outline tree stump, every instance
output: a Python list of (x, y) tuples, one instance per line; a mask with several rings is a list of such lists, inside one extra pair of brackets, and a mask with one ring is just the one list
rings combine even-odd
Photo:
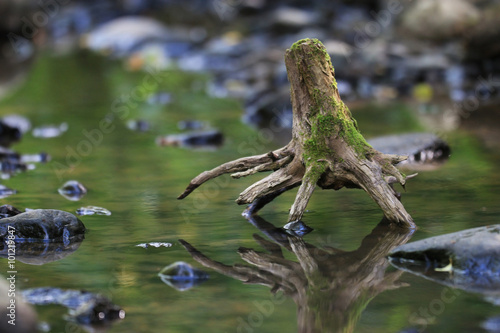
[(356, 122), (349, 110), (340, 98), (330, 58), (323, 44), (316, 39), (304, 39), (295, 43), (286, 51), (285, 60), (289, 81), (291, 85), (291, 98), (293, 109), (293, 120), (292, 139), (286, 146), (265, 154), (241, 158), (221, 165), (209, 171), (205, 171), (192, 180), (184, 192), (177, 199), (183, 199), (204, 182), (226, 173), (232, 173), (232, 177), (237, 178), (264, 171), (273, 171), (270, 175), (252, 185), (242, 192), (236, 201), (239, 204), (252, 204), (249, 213), (254, 212), (283, 192), (300, 185), (287, 221), (293, 221), (301, 219), (311, 196), (316, 186), (326, 189), (361, 188), (379, 205), (388, 220), (406, 228), (415, 228), (414, 222), (403, 206), (390, 184), (397, 182), (404, 186), (406, 178), (394, 165), (404, 160), (406, 156), (383, 154), (371, 147), (360, 133)]

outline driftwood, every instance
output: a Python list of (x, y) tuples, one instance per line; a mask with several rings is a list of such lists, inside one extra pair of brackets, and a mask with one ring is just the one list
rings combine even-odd
[[(204, 266), (212, 269), (224, 275), (241, 281), (247, 284), (259, 284), (269, 287), (272, 293), (280, 292), (293, 299), (297, 306), (298, 332), (352, 332), (363, 310), (373, 298), (383, 291), (399, 288), (406, 285), (398, 280), (403, 271), (385, 272), (389, 265), (387, 254), (395, 247), (406, 243), (414, 231), (391, 227), (385, 218), (363, 240), (359, 248), (349, 252), (330, 247), (317, 247), (297, 237), (288, 234), (281, 228), (277, 228), (257, 215), (247, 217), (248, 221), (267, 236), (268, 240), (254, 233), (254, 238), (268, 253), (246, 248), (239, 248), (238, 252), (242, 259), (250, 265), (235, 264), (227, 265), (209, 258), (185, 240), (179, 240), (194, 259)], [(286, 259), (281, 249), (289, 250), (296, 257), (297, 261)]]
[(236, 201), (239, 204), (254, 203), (254, 207), (260, 208), (285, 191), (300, 186), (289, 215), (288, 222), (301, 219), (310, 198), (316, 186), (326, 189), (361, 188), (380, 206), (388, 220), (408, 228), (415, 228), (412, 218), (405, 210), (389, 183), (396, 181), (404, 186), (406, 179), (394, 165), (406, 159), (406, 156), (383, 154), (371, 147), (360, 133), (355, 120), (339, 95), (330, 58), (321, 42), (315, 39), (305, 39), (297, 42), (286, 52), (285, 59), (288, 76), (291, 86), (291, 97), (293, 109), (293, 119), (292, 140), (284, 147), (266, 154), (242, 158), (221, 165), (209, 171), (205, 171), (192, 180), (184, 192), (177, 199), (184, 198), (205, 182), (226, 173), (232, 173), (233, 177), (237, 178), (264, 171), (273, 171), (270, 175), (252, 185), (242, 192)]

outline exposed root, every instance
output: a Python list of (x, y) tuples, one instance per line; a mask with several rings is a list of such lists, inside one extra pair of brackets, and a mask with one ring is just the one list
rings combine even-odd
[(243, 214), (250, 216), (285, 191), (300, 185), (299, 189), (289, 215), (288, 221), (294, 221), (302, 218), (309, 200), (316, 186), (326, 189), (361, 188), (379, 205), (388, 220), (407, 228), (415, 228), (412, 218), (404, 208), (391, 184), (397, 182), (404, 187), (407, 178), (394, 166), (408, 157), (380, 153), (368, 144), (359, 131), (358, 127), (349, 110), (341, 100), (337, 89), (333, 67), (324, 46), (317, 40), (306, 39), (297, 42), (286, 52), (285, 61), (291, 88), (291, 98), (293, 106), (293, 121), (292, 140), (287, 146), (266, 154), (242, 158), (224, 164), (209, 171), (205, 171), (191, 181), (189, 185), (179, 198), (184, 198), (204, 182), (226, 173), (231, 173), (234, 179), (265, 171), (273, 171), (270, 175), (250, 186), (240, 194), (236, 202), (240, 204), (252, 204)]

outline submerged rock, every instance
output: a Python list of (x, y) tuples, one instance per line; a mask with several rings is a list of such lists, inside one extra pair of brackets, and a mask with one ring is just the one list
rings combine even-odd
[(404, 166), (414, 169), (420, 169), (431, 168), (440, 165), (446, 161), (449, 157), (451, 149), (447, 143), (435, 135), (430, 133), (408, 133), (410, 134), (392, 135), (379, 137), (368, 140), (368, 142), (372, 147), (381, 152), (387, 154), (405, 155), (409, 158), (397, 165)]
[(67, 123), (64, 123), (64, 122), (59, 125), (46, 125), (34, 128), (32, 132), (32, 136), (39, 138), (52, 138), (60, 136), (69, 129)]
[(500, 225), (486, 226), (434, 237), (403, 245), (394, 249), (389, 255), (391, 263), (396, 267), (412, 273), (443, 284), (470, 291), (480, 292), (489, 295), (496, 291), (499, 297), (500, 283)]
[(189, 148), (217, 148), (223, 144), (224, 138), (223, 134), (215, 129), (210, 131), (198, 132), (193, 132), (182, 134), (169, 135), (162, 137), (158, 137), (156, 141), (158, 145), (163, 146), (179, 146)]
[(313, 231), (313, 229), (305, 224), (305, 223), (299, 220), (300, 221), (294, 221), (290, 222), (283, 226), (283, 229), (288, 233), (295, 236), (302, 237)]
[(69, 200), (73, 201), (77, 201), (81, 199), (87, 192), (87, 190), (84, 185), (75, 180), (70, 180), (65, 183), (62, 187), (58, 189), (58, 192), (64, 197)]
[(172, 245), (171, 243), (161, 242), (152, 242), (148, 243), (145, 243), (137, 244), (136, 247), (141, 247), (146, 249), (149, 247), (153, 247), (157, 248), (162, 247), (172, 247)]
[(105, 208), (100, 207), (96, 206), (88, 206), (86, 207), (82, 207), (76, 210), (76, 214), (79, 215), (103, 215), (110, 216), (111, 214), (111, 212)]
[(42, 241), (47, 242), (62, 242), (68, 245), (74, 237), (81, 237), (85, 231), (85, 227), (80, 220), (70, 213), (58, 210), (48, 209), (36, 209), (26, 212), (17, 214), (13, 216), (0, 219), (0, 240), (5, 241), (9, 238), (9, 241), (20, 242)]
[(159, 275), (162, 281), (168, 285), (180, 291), (184, 291), (193, 287), (200, 284), (208, 279), (209, 277), (208, 273), (193, 267), (187, 263), (179, 261), (167, 266), (160, 271)]
[(125, 311), (118, 306), (113, 304), (109, 299), (102, 295), (92, 293), (87, 291), (73, 290), (64, 290), (56, 288), (46, 287), (42, 288), (25, 289), (22, 294), (28, 303), (36, 305), (43, 305), (56, 304), (64, 306), (68, 308), (70, 317), (77, 322), (83, 324), (91, 325), (108, 323), (116, 320), (125, 318)]

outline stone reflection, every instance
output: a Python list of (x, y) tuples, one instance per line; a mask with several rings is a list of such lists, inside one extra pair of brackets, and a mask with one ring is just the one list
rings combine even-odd
[[(72, 237), (68, 242), (45, 242), (41, 241), (35, 242), (15, 242), (15, 260), (26, 264), (35, 265), (41, 265), (60, 260), (74, 253), (80, 246), (84, 239), (83, 235)], [(8, 259), (10, 253), (8, 248), (3, 241), (0, 245), (0, 258)]]
[[(207, 257), (186, 241), (180, 240), (181, 244), (186, 248), (193, 258), (206, 267), (211, 268), (220, 273), (248, 284), (260, 284), (270, 287), (273, 294), (281, 290), (284, 295), (292, 298), (297, 306), (298, 332), (352, 332), (362, 312), (371, 300), (381, 292), (403, 286), (398, 280), (403, 272), (397, 271), (387, 273), (386, 269), (389, 265), (387, 255), (394, 247), (407, 243), (413, 232), (392, 226), (384, 219), (363, 239), (359, 248), (353, 251), (346, 251), (326, 246), (321, 248), (309, 243), (298, 237), (289, 234), (258, 216), (248, 216), (248, 220), (270, 239), (268, 240), (254, 233), (254, 238), (268, 253), (261, 252), (248, 248), (239, 248), (238, 252), (243, 260), (252, 265), (226, 265)], [(288, 260), (284, 257), (283, 248), (297, 256), (297, 261)]]

